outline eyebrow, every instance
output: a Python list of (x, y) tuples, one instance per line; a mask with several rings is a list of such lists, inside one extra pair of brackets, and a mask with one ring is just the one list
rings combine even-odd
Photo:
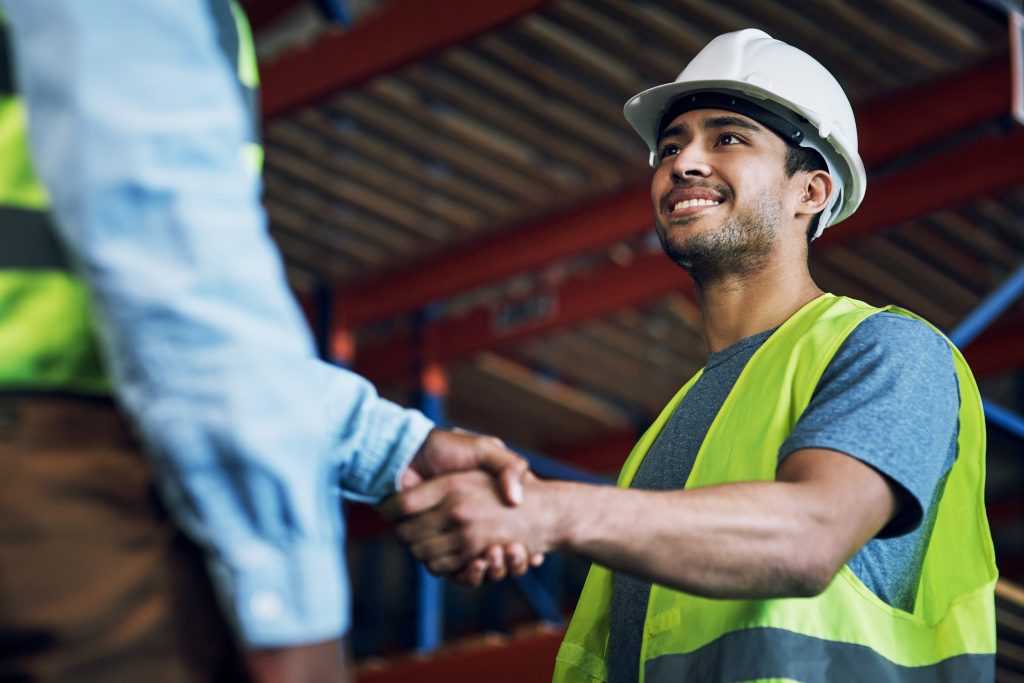
[[(760, 134), (763, 129), (759, 126), (746, 119), (735, 116), (724, 115), (726, 116), (715, 116), (702, 120), (700, 126), (703, 130), (707, 131), (730, 127), (737, 127), (756, 134)], [(674, 137), (686, 134), (690, 128), (688, 124), (678, 124), (667, 129), (662, 132), (658, 139), (659, 143), (665, 138)]]

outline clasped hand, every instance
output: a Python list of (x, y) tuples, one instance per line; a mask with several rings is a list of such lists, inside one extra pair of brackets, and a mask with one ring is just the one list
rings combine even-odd
[(380, 509), (384, 515), (397, 521), (397, 536), (410, 547), (411, 554), (435, 574), (452, 576), (468, 585), (480, 585), (485, 579), (499, 580), (509, 575), (518, 576), (543, 562), (543, 555), (549, 548), (543, 547), (538, 536), (534, 517), (522, 503), (523, 489), (537, 482), (523, 459), (510, 451), (497, 438), (434, 429), (402, 478), (402, 492), (387, 500)]

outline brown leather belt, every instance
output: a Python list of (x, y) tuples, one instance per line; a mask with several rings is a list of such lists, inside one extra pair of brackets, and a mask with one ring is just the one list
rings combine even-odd
[(66, 395), (0, 394), (0, 447), (15, 445), (20, 449), (43, 450), (65, 448), (96, 448), (101, 447), (132, 448), (138, 444), (127, 420), (121, 413), (112, 399), (103, 397), (82, 397)]

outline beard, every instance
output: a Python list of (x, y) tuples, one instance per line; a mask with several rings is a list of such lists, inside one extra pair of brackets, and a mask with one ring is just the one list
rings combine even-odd
[(656, 221), (656, 229), (664, 252), (673, 262), (688, 272), (700, 287), (711, 282), (729, 279), (743, 281), (766, 266), (775, 247), (781, 228), (781, 203), (774, 193), (766, 191), (759, 196), (752, 207), (743, 213), (731, 217), (717, 230), (699, 231), (691, 235), (687, 234), (687, 225), (702, 220), (701, 215), (675, 222), (672, 229), (676, 234), (674, 239), (660, 214)]

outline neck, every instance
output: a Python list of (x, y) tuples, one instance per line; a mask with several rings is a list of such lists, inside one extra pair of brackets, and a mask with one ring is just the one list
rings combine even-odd
[(802, 260), (797, 268), (793, 262), (784, 264), (773, 262), (757, 272), (740, 278), (725, 276), (714, 281), (699, 284), (697, 290), (702, 313), (703, 333), (709, 353), (715, 353), (747, 337), (780, 325), (805, 305), (823, 293), (813, 281), (807, 268), (806, 260)]

